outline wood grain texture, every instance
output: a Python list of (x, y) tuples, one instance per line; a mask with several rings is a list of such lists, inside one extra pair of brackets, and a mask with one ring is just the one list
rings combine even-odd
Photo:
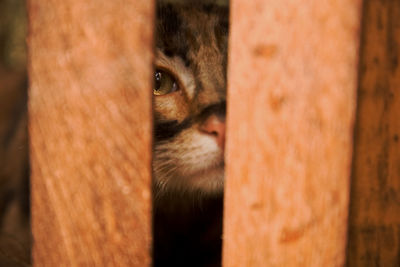
[(106, 1), (37, 0), (29, 2), (29, 72), (30, 76), (29, 107), (32, 171), (32, 222), (34, 241), (33, 258), (34, 266), (150, 266), (151, 204), (150, 182), (151, 170), (151, 102), (153, 1), (143, 0), (134, 1), (120, 0)]
[(355, 143), (351, 193), (349, 229), (348, 266), (400, 266), (400, 122), (400, 1), (389, 1), (368, 0), (364, 1), (363, 17), (363, 24), (360, 61), (360, 81), (358, 95), (358, 107), (355, 134)]
[(228, 109), (227, 152), (223, 263), (225, 267), (240, 266), (341, 266), (345, 261), (345, 252), (354, 113), (355, 109), (360, 15), (361, 1), (332, 0), (318, 1), (231, 0), (231, 28), (228, 75)]

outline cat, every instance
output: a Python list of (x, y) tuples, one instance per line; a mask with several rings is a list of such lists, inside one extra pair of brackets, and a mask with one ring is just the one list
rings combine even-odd
[(222, 226), (222, 206), (224, 175), (225, 111), (226, 105), (226, 78), (229, 7), (211, 4), (185, 3), (158, 3), (157, 8), (155, 65), (153, 93), (154, 97), (154, 142), (153, 165), (153, 187), (154, 215), (153, 219), (154, 235), (154, 266), (221, 266)]
[(158, 20), (156, 30), (156, 52), (154, 92), (155, 147), (153, 168), (158, 192), (162, 192), (163, 188), (193, 191), (208, 193), (220, 192), (223, 188), (223, 156), (225, 132), (226, 67), (227, 23), (226, 18), (220, 18), (228, 15), (222, 8), (217, 9), (210, 5), (174, 5), (158, 6)]

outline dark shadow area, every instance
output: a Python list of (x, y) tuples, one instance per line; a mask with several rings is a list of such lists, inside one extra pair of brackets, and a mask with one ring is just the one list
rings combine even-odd
[(400, 266), (400, 149), (399, 138), (400, 134), (399, 119), (400, 103), (399, 99), (400, 77), (400, 1), (390, 1), (368, 0), (363, 3), (362, 25), (361, 29), (356, 118), (354, 133), (354, 143), (352, 169), (348, 229), (347, 260), (346, 266)]
[(25, 42), (26, 38), (27, 21), (25, 1), (21, 0), (0, 0), (0, 266), (30, 266), (31, 235), (29, 219), (30, 215), (29, 198), (29, 167), (27, 121), (27, 93), (26, 46)]

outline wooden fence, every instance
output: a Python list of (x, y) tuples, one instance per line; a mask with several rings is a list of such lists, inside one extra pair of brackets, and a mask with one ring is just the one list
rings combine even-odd
[(151, 170), (151, 135), (152, 32), (153, 6), (152, 1), (103, 0), (99, 1), (46, 0), (29, 2), (30, 21), (29, 36), (30, 63), (29, 70), (31, 82), (29, 98), (32, 175), (32, 227), (34, 239), (33, 260), (37, 266), (101, 266), (107, 264), (113, 266), (145, 266), (150, 264), (151, 204), (150, 182)]
[[(342, 266), (347, 262), (347, 266), (400, 266), (400, 154), (399, 149), (400, 119), (400, 2), (371, 0), (345, 0), (276, 1), (272, 0), (231, 0), (231, 29), (229, 55), (225, 209), (224, 213), (223, 266)], [(70, 0), (29, 0), (29, 65), (30, 81), (29, 104), (32, 174), (32, 220), (34, 241), (33, 258), (35, 266), (149, 266), (151, 262), (151, 124), (152, 36), (154, 12), (154, 2), (149, 0), (78, 1)]]

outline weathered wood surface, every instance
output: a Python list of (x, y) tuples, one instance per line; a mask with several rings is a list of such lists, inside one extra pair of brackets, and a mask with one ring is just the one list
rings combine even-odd
[(362, 40), (360, 51), (360, 80), (358, 96), (358, 106), (356, 123), (354, 157), (351, 192), (349, 230), (348, 266), (400, 266), (400, 120), (400, 1), (364, 0)]
[(30, 77), (29, 108), (32, 172), (32, 220), (34, 241), (33, 258), (35, 266), (146, 266), (150, 265), (151, 227), (151, 198), (150, 187), (151, 163), (151, 84), (153, 1), (145, 0), (134, 1), (120, 0), (79, 1), (67, 0), (30, 0), (29, 5), (29, 71)]
[(228, 78), (227, 165), (224, 225), (224, 250), (223, 263), (225, 267), (238, 266), (341, 266), (345, 261), (345, 253), (353, 129), (356, 95), (359, 32), (361, 1), (334, 0), (318, 1), (231, 0), (231, 28)]

